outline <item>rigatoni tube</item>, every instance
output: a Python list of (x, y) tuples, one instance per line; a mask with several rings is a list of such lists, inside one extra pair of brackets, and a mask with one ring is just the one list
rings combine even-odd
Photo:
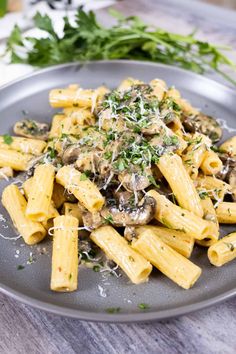
[(104, 199), (96, 185), (87, 178), (85, 174), (83, 174), (71, 166), (64, 166), (57, 172), (56, 179), (57, 183), (62, 185), (71, 193), (76, 197), (83, 206), (91, 212), (100, 211), (104, 203)]
[(164, 243), (152, 230), (145, 230), (139, 234), (138, 239), (134, 239), (132, 243), (132, 248), (141, 254), (166, 276), (185, 289), (189, 289), (197, 280), (201, 274), (201, 269), (196, 265)]
[(46, 146), (46, 142), (44, 141), (20, 137), (14, 137), (16, 136), (11, 137), (11, 141), (9, 145), (4, 142), (4, 137), (0, 135), (0, 149), (15, 150), (19, 152), (27, 154), (40, 155)]
[(208, 249), (208, 257), (211, 263), (212, 264), (219, 267), (232, 260), (236, 258), (236, 232), (229, 234), (218, 241), (214, 244)]
[(25, 214), (27, 203), (24, 197), (16, 185), (8, 185), (4, 190), (2, 196), (2, 203), (8, 212), (11, 218), (14, 225), (19, 232), (23, 238), (26, 244), (31, 245), (35, 244), (41, 241), (46, 235), (46, 231), (44, 227), (40, 223), (31, 221)]
[(216, 213), (219, 223), (228, 224), (235, 224), (236, 222), (236, 203), (230, 202), (220, 202), (216, 208)]
[(195, 238), (200, 240), (204, 238), (209, 228), (209, 223), (192, 213), (174, 204), (165, 197), (154, 190), (150, 190), (146, 194), (152, 197), (156, 200), (156, 206), (155, 213), (154, 217), (160, 222), (169, 228), (185, 232), (187, 234)]
[(31, 160), (33, 156), (30, 154), (23, 154), (23, 153), (12, 150), (10, 150), (0, 149), (0, 167), (10, 167), (15, 170), (18, 171), (25, 171), (27, 170), (29, 161)]
[(216, 243), (219, 237), (219, 224), (217, 218), (215, 209), (211, 199), (209, 197), (205, 197), (205, 198), (201, 200), (201, 202), (204, 212), (204, 219), (208, 221), (209, 223), (209, 228), (203, 240), (196, 240), (196, 243), (202, 246), (207, 247), (211, 246), (212, 244)]
[(126, 239), (119, 234), (113, 227), (109, 226), (102, 226), (91, 233), (90, 237), (95, 244), (101, 248), (110, 259), (111, 259), (123, 270), (133, 283), (138, 284), (147, 281), (148, 277), (152, 270), (151, 264), (141, 255), (133, 249), (131, 247), (128, 243)]
[(55, 170), (53, 165), (48, 164), (38, 165), (35, 169), (30, 191), (29, 190), (28, 202), (26, 212), (27, 217), (34, 221), (44, 221), (49, 219), (49, 210), (51, 203), (52, 194), (55, 174)]
[(78, 219), (71, 216), (66, 216), (62, 215), (64, 216), (59, 216), (54, 219), (54, 231), (53, 240), (52, 261), (51, 284), (51, 290), (62, 292), (69, 292), (73, 291), (77, 289), (78, 279)]
[(140, 234), (144, 231), (152, 231), (156, 235), (165, 243), (179, 253), (188, 258), (190, 257), (193, 249), (194, 243), (194, 238), (191, 236), (183, 232), (154, 225), (142, 225), (144, 226), (139, 226), (135, 228), (135, 233)]
[(180, 206), (187, 210), (192, 212), (196, 215), (202, 217), (203, 215), (203, 210), (201, 205), (200, 198), (192, 181), (189, 175), (184, 167), (183, 163), (181, 159), (178, 155), (174, 154), (166, 154), (160, 158), (158, 163), (158, 167), (165, 178), (169, 184)]

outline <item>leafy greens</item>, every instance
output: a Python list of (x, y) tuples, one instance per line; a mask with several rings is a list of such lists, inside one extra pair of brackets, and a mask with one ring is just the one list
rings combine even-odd
[(207, 70), (211, 69), (217, 72), (230, 82), (236, 85), (236, 82), (222, 70), (222, 65), (230, 67), (236, 71), (236, 64), (226, 57), (218, 46), (198, 40), (193, 33), (189, 35), (182, 35), (168, 32), (159, 28), (155, 28), (151, 29), (136, 16), (125, 17), (116, 11), (112, 10), (111, 14), (117, 18), (117, 24), (109, 28), (104, 27), (97, 22), (95, 14), (92, 10), (88, 14), (80, 7), (76, 13), (75, 25), (71, 24), (68, 17), (64, 17), (64, 25), (63, 36), (59, 37), (55, 31), (50, 16), (37, 13), (34, 18), (35, 27), (47, 32), (48, 37), (38, 39), (30, 37), (23, 37), (19, 27), (15, 26), (7, 42), (7, 51), (10, 55), (12, 63), (24, 63), (39, 67), (41, 67), (74, 61), (101, 60), (102, 59), (127, 59), (146, 60), (174, 65), (202, 74)]

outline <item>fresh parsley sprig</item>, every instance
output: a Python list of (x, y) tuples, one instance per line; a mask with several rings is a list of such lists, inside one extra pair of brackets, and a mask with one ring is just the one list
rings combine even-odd
[(67, 16), (64, 17), (64, 27), (63, 36), (60, 38), (55, 31), (50, 16), (37, 13), (34, 18), (34, 26), (48, 33), (48, 38), (43, 38), (39, 39), (30, 37), (23, 37), (18, 26), (15, 26), (7, 42), (7, 52), (10, 53), (12, 63), (26, 63), (34, 66), (41, 67), (74, 61), (79, 61), (109, 59), (129, 59), (146, 60), (174, 65), (202, 74), (207, 70), (211, 69), (220, 74), (227, 80), (236, 85), (236, 81), (231, 78), (223, 71), (222, 67), (229, 67), (236, 71), (236, 64), (226, 57), (222, 51), (222, 47), (214, 45), (210, 43), (198, 40), (194, 33), (187, 36), (169, 32), (160, 28), (155, 28), (151, 29), (136, 16), (125, 17), (112, 9), (111, 14), (117, 18), (117, 24), (109, 28), (104, 27), (98, 23), (94, 12), (85, 13), (82, 8), (79, 8), (76, 17), (75, 25), (71, 24)]

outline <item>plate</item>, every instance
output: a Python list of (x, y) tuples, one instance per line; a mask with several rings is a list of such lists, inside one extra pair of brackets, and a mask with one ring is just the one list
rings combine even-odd
[[(191, 259), (203, 269), (203, 274), (191, 290), (184, 290), (158, 272), (153, 272), (149, 282), (141, 285), (134, 285), (130, 283), (125, 275), (117, 278), (106, 273), (97, 273), (83, 267), (79, 268), (79, 291), (70, 294), (54, 293), (49, 290), (51, 265), (51, 240), (47, 239), (38, 245), (30, 247), (23, 244), (22, 239), (14, 240), (16, 233), (10, 223), (6, 211), (0, 205), (0, 234), (0, 290), (5, 293), (27, 304), (58, 314), (85, 320), (115, 322), (128, 322), (157, 320), (184, 314), (215, 304), (236, 294), (236, 283), (235, 260), (221, 268), (211, 266), (206, 255), (206, 250), (200, 247), (195, 248)], [(14, 122), (25, 117), (42, 121), (50, 121), (55, 111), (48, 105), (48, 94), (50, 89), (62, 87), (72, 83), (78, 83), (85, 88), (94, 88), (103, 84), (114, 89), (128, 75), (147, 82), (157, 77), (165, 80), (169, 86), (175, 85), (187, 99), (207, 113), (223, 120), (224, 126), (232, 128), (224, 131), (224, 139), (236, 134), (236, 93), (230, 89), (201, 76), (173, 67), (145, 62), (131, 61), (100, 61), (81, 64), (76, 63), (52, 67), (35, 73), (6, 86), (0, 90), (0, 132), (11, 134)], [(139, 309), (139, 303), (147, 303), (150, 308), (143, 310)], [(0, 193), (8, 182), (0, 181)], [(221, 230), (225, 234), (234, 228), (225, 227)], [(111, 309), (120, 309), (116, 314)], [(25, 269), (17, 269), (22, 265)]]

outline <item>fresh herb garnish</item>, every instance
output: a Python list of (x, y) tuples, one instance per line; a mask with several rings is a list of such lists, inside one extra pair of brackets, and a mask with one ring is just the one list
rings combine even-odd
[(13, 143), (13, 138), (9, 135), (5, 134), (4, 136), (3, 134), (3, 140), (5, 144), (10, 145), (11, 145), (12, 141)]
[(112, 314), (119, 313), (121, 309), (120, 307), (110, 307), (112, 308), (107, 308), (106, 311), (107, 313)]
[(144, 310), (151, 308), (150, 307), (148, 304), (144, 303), (140, 303), (138, 306), (139, 309)]
[(99, 272), (100, 270), (100, 266), (99, 265), (95, 265), (93, 268), (94, 273), (95, 272)]
[[(198, 39), (194, 34), (184, 35), (168, 32), (164, 29), (158, 28), (151, 29), (136, 16), (130, 16), (126, 18), (121, 14), (113, 10), (110, 13), (118, 19), (118, 24), (108, 28), (103, 26), (97, 22), (95, 13), (91, 11), (87, 14), (81, 7), (76, 14), (75, 24), (72, 25), (68, 17), (64, 17), (63, 33), (60, 37), (55, 31), (49, 16), (38, 13), (34, 16), (34, 22), (33, 26), (44, 31), (48, 34), (48, 38), (23, 37), (18, 26), (16, 25), (8, 38), (6, 51), (10, 54), (12, 63), (24, 63), (39, 67), (74, 61), (80, 61), (106, 59), (132, 59), (147, 60), (155, 62), (160, 62), (171, 65), (175, 65), (201, 74), (210, 69), (220, 74), (227, 80), (236, 85), (236, 82), (222, 70), (222, 66), (227, 66), (235, 70), (236, 66), (235, 63), (225, 56), (218, 46)], [(23, 51), (27, 53), (24, 57), (19, 54)]]
[(114, 221), (112, 215), (109, 215), (103, 219), (107, 220), (105, 221), (108, 223), (114, 224)]
[(17, 268), (17, 270), (23, 270), (25, 267), (22, 265), (18, 265)]
[(83, 181), (87, 180), (88, 177), (87, 176), (85, 173), (81, 173), (80, 177), (80, 181)]
[(235, 249), (234, 245), (232, 243), (228, 242), (224, 242), (224, 244), (228, 247), (230, 251), (234, 251)]

